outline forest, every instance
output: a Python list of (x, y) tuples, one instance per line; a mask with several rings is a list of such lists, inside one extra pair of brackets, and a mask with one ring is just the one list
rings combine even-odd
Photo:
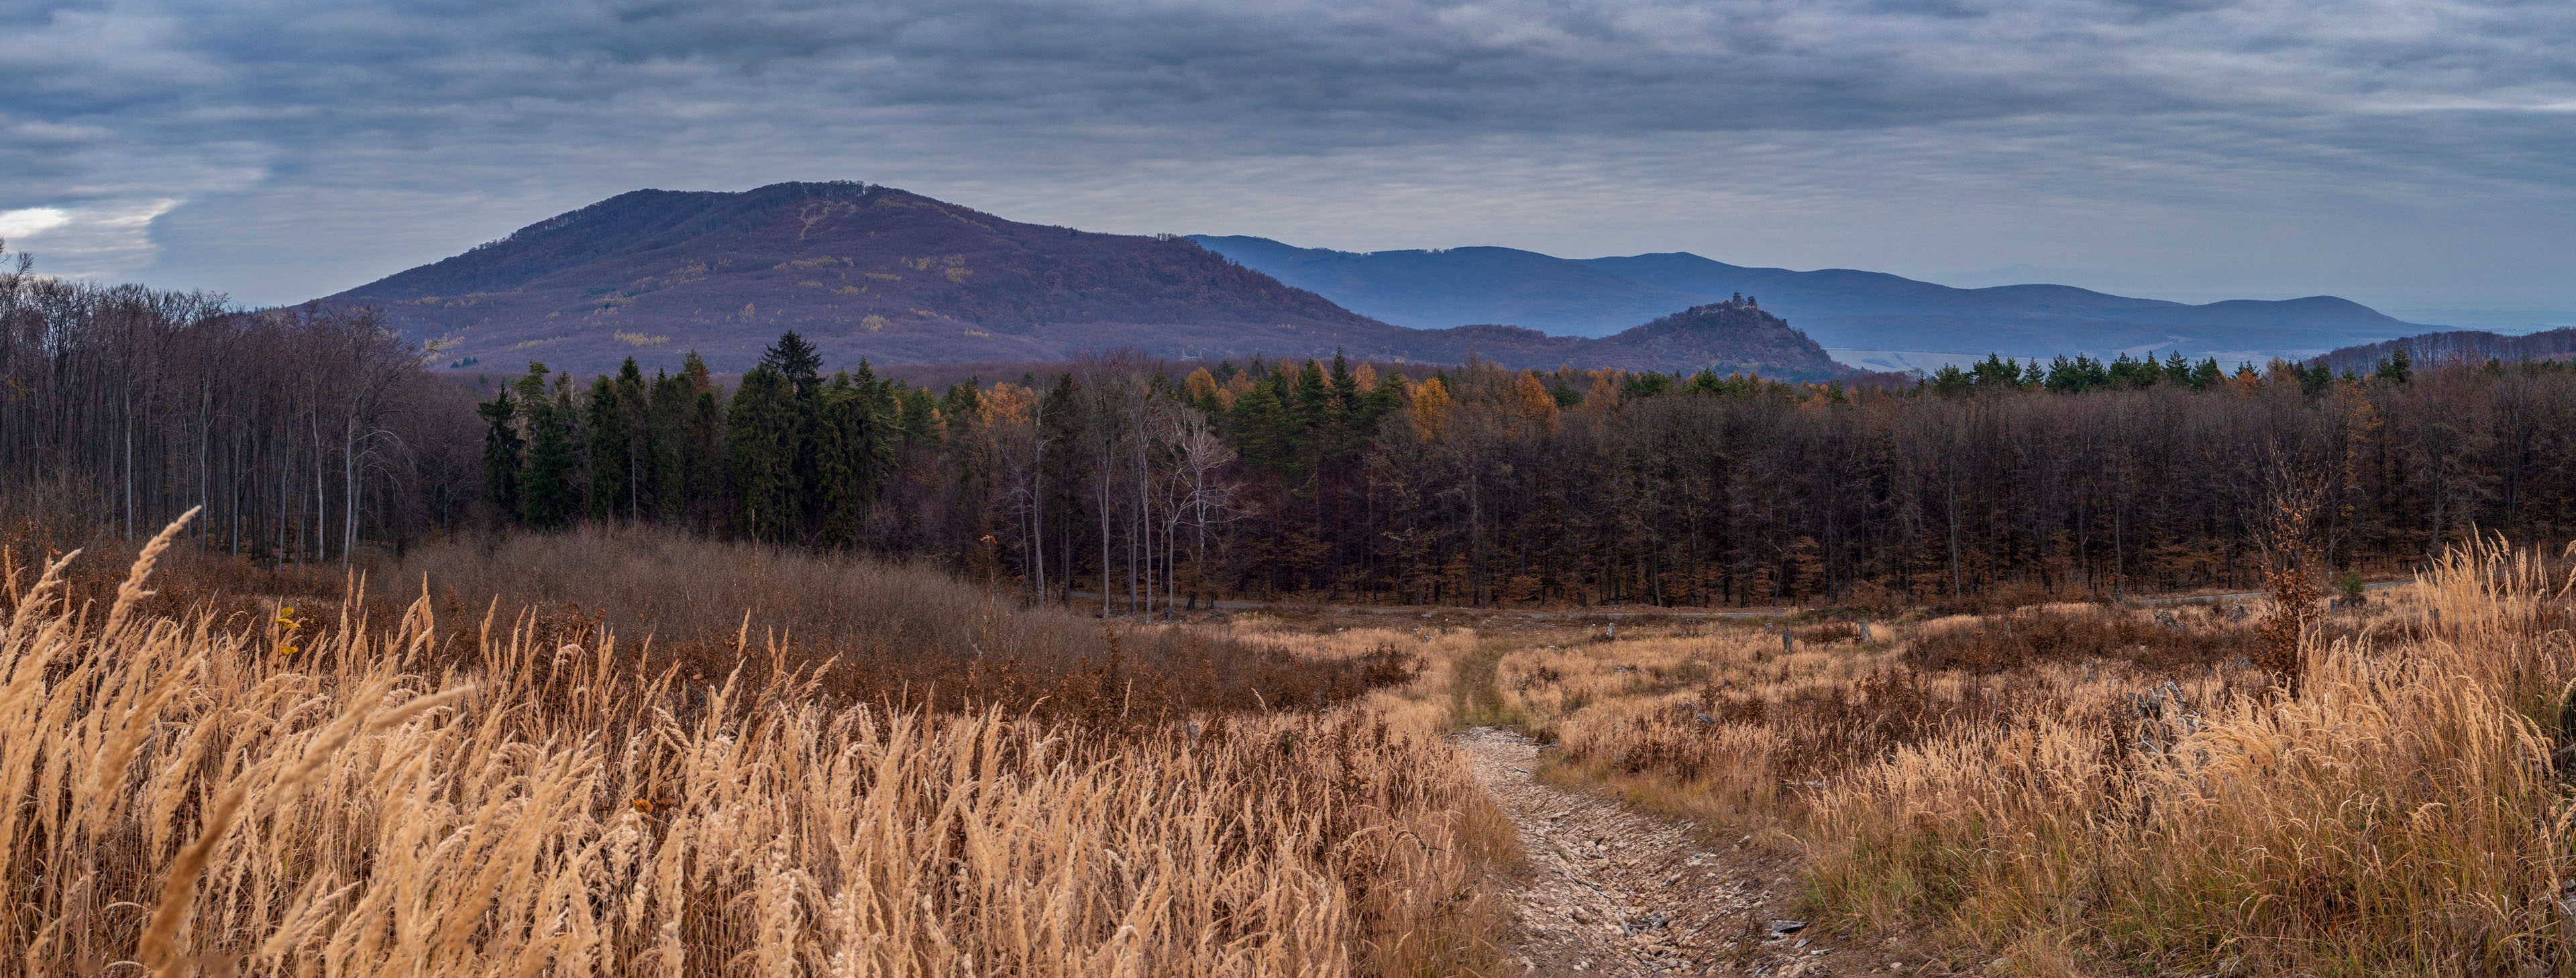
[(2157, 358), (1984, 363), (1905, 384), (1776, 383), (1753, 377), (1292, 360), (1201, 363), (1108, 352), (1023, 377), (930, 389), (876, 376), (865, 361), (832, 370), (792, 332), (739, 378), (719, 378), (693, 357), (681, 372), (574, 377), (534, 363), (518, 377), (443, 373), (365, 306), (239, 312), (212, 297), (43, 279), (21, 268), (0, 281), (0, 467), (10, 481), (133, 535), (202, 505), (192, 544), (273, 563), (330, 563), (377, 546), (398, 552), (429, 534), (630, 523), (931, 562), (1057, 603), (1105, 595), (1116, 611), (1189, 608), (1236, 596), (1465, 605), (1971, 605), (2003, 595), (2095, 596), (2258, 583), (2257, 535), (2286, 492), (2314, 497), (2319, 551), (2339, 571), (2383, 575), (2483, 529), (2534, 540), (2576, 535), (2576, 372), (2551, 361), (2408, 363), (2402, 351), (2369, 374), (2278, 361), (2264, 368)]

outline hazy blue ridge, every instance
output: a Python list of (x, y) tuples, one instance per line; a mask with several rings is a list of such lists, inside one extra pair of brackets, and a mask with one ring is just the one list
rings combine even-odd
[(2136, 349), (2301, 355), (2425, 330), (2332, 295), (2280, 300), (2230, 300), (2199, 305), (2113, 295), (2064, 285), (2036, 284), (1960, 289), (1885, 273), (1846, 269), (1802, 271), (1732, 265), (1685, 252), (1569, 260), (1517, 249), (1482, 247), (1359, 253), (1297, 247), (1253, 236), (1193, 236), (1202, 246), (1289, 284), (1315, 292), (1366, 316), (1421, 329), (1485, 323), (1517, 325), (1563, 335), (1599, 336), (1689, 306), (1747, 294), (1827, 347), (2041, 356)]

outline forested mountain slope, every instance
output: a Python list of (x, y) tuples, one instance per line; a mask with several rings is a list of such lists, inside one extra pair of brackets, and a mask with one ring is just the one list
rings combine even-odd
[(852, 183), (784, 183), (739, 193), (638, 190), (535, 224), (493, 243), (330, 297), (382, 306), (391, 320), (413, 335), (450, 345), (445, 355), (518, 364), (535, 359), (586, 372), (611, 369), (626, 356), (672, 368), (694, 347), (719, 371), (747, 368), (765, 343), (785, 329), (805, 333), (837, 360), (869, 356), (888, 362), (1060, 358), (1073, 350), (1149, 338), (1165, 353), (1329, 352), (1336, 344), (1372, 347), (1391, 329), (1173, 238), (1097, 234), (1013, 222), (893, 188)]
[(676, 368), (691, 349), (721, 374), (748, 368), (769, 338), (793, 328), (836, 362), (959, 363), (963, 360), (1064, 360), (1085, 351), (1131, 346), (1166, 359), (1348, 354), (1366, 358), (1458, 363), (1472, 355), (1506, 365), (1613, 365), (1633, 371), (1753, 371), (1798, 382), (1852, 373), (1778, 319), (1746, 306), (1676, 315), (1690, 300), (1638, 306), (1628, 323), (1673, 316), (1601, 341), (1508, 328), (1408, 329), (1367, 318), (1177, 237), (1102, 234), (1002, 219), (904, 190), (857, 183), (780, 183), (736, 194), (638, 190), (521, 229), (502, 240), (329, 297), (378, 307), (407, 335), (436, 344), (445, 363), (515, 368), (534, 359), (573, 373), (606, 373), (631, 355), (646, 368)]
[[(1015, 222), (893, 188), (853, 183), (784, 183), (739, 193), (639, 190), (532, 225), (496, 242), (329, 297), (335, 301), (374, 305), (410, 336), (437, 344), (446, 363), (515, 368), (533, 359), (579, 373), (606, 372), (631, 355), (647, 368), (674, 369), (692, 348), (718, 373), (743, 370), (778, 332), (797, 330), (836, 362), (868, 357), (879, 363), (1062, 360), (1086, 350), (1131, 346), (1163, 357), (1328, 356), (1338, 350), (1366, 358), (1458, 363), (1472, 354), (1516, 367), (1588, 366), (1672, 371), (1759, 370), (1776, 379), (1819, 379), (1851, 372), (1775, 318), (1745, 307), (1724, 315), (1694, 314), (1597, 343), (1518, 329), (1413, 330), (1370, 319), (1177, 237), (1102, 234)], [(1621, 313), (1629, 325), (1665, 316), (1695, 303), (1670, 295)]]

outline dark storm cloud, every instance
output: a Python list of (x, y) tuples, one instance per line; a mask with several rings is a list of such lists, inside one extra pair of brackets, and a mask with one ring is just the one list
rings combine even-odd
[[(1275, 233), (1323, 227), (1571, 238), (1568, 244), (1672, 239), (1657, 223), (1675, 206), (1735, 218), (1806, 214), (1814, 227), (1898, 240), (1948, 225), (1981, 256), (2051, 223), (1990, 216), (2038, 200), (2145, 226), (2197, 209), (2256, 210), (2326, 229), (2361, 199), (2394, 213), (2492, 214), (2504, 231), (2569, 206), (2576, 113), (2576, 9), (2553, 3), (2086, 0), (1753, 0), (1749, 2), (1223, 3), (1126, 0), (819, 3), (140, 3), (0, 8), (0, 232), (52, 222), (24, 239), (100, 269), (229, 280), (261, 299), (327, 292), (600, 196), (642, 185), (740, 187), (772, 179), (854, 177), (984, 192), (967, 203), (1045, 219), (1263, 233), (1250, 215), (1281, 213)], [(1861, 249), (1843, 262), (1929, 260), (1916, 252)]]

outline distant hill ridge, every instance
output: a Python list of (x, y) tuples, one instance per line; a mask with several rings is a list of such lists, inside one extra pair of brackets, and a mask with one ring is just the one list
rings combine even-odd
[(1512, 248), (1479, 247), (1358, 253), (1295, 247), (1265, 238), (1198, 235), (1192, 240), (1291, 285), (1310, 290), (1364, 315), (1421, 329), (1477, 322), (1506, 322), (1556, 333), (1599, 336), (1662, 311), (1748, 293), (1829, 348), (2047, 355), (2126, 350), (2269, 351), (2306, 356), (2361, 340), (2389, 338), (2422, 328), (2330, 295), (2277, 301), (2231, 300), (2200, 305), (2116, 296), (2063, 285), (2019, 285), (1964, 290), (1883, 273), (1841, 269), (1806, 271), (1738, 266), (1680, 252), (1571, 260)]
[(1012, 221), (887, 186), (834, 182), (777, 184), (741, 192), (634, 191), (529, 225), (501, 239), (328, 298), (379, 306), (406, 333), (436, 342), (449, 363), (513, 370), (532, 359), (579, 372), (606, 371), (630, 355), (650, 367), (676, 366), (685, 350), (698, 349), (718, 371), (746, 369), (782, 330), (804, 333), (833, 362), (919, 363), (1060, 360), (1084, 350), (1131, 346), (1166, 357), (1319, 356), (1342, 350), (1359, 357), (1454, 363), (1472, 354), (1510, 366), (1753, 371), (1778, 379), (1816, 380), (1851, 373), (1779, 318), (1749, 305), (1675, 301), (1634, 317), (1645, 324), (1601, 339), (1553, 336), (1505, 325), (1418, 331), (1368, 318), (1183, 238), (1106, 234)]
[(2576, 360), (2576, 328), (2562, 328), (2515, 336), (2475, 330), (2433, 332), (2335, 350), (2314, 359), (2333, 369), (2367, 372), (2402, 348), (2416, 365), (2429, 365), (2457, 359), (2488, 360)]

